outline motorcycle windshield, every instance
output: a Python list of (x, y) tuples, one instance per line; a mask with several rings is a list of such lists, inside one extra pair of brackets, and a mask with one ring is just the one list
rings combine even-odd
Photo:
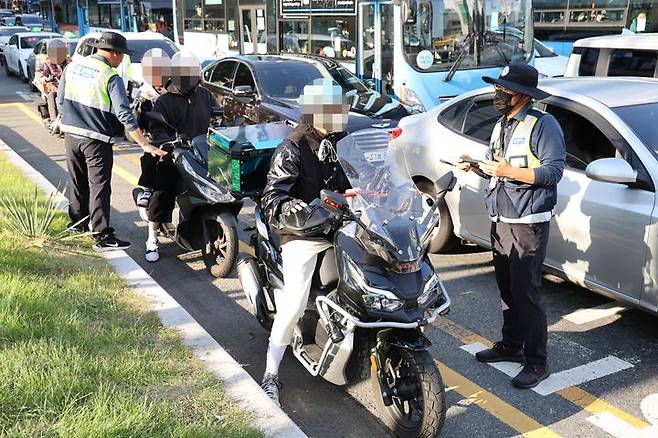
[(357, 201), (356, 208), (362, 212), (361, 219), (367, 227), (370, 235), (374, 235), (381, 240), (390, 256), (399, 262), (415, 261), (423, 255), (425, 243), (435, 225), (435, 219), (422, 194), (417, 188), (402, 160), (398, 161), (395, 156), (402, 156), (380, 148), (374, 150), (371, 139), (377, 133), (381, 136), (381, 130), (369, 129), (355, 132), (337, 143), (337, 157), (354, 190)]

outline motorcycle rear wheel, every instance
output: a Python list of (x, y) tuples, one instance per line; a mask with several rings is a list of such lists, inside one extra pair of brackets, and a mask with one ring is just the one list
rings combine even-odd
[(438, 436), (443, 427), (446, 413), (445, 396), (445, 390), (440, 373), (431, 355), (425, 351), (411, 351), (392, 348), (381, 360), (385, 374), (391, 388), (404, 389), (413, 393), (406, 396), (393, 396), (393, 405), (385, 406), (376, 372), (371, 372), (370, 382), (377, 406), (384, 422), (397, 438), (430, 438)]
[(204, 243), (201, 249), (203, 261), (209, 273), (216, 278), (222, 278), (228, 275), (232, 270), (236, 262), (238, 251), (238, 240), (237, 231), (234, 225), (235, 221), (230, 213), (225, 212), (220, 214), (216, 220), (206, 220), (203, 225), (204, 235)]

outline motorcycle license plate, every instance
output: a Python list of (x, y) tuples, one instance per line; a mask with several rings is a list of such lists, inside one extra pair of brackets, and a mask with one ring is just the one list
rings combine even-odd
[(384, 160), (386, 156), (386, 151), (373, 151), (369, 152), (365, 152), (364, 155), (365, 159), (369, 162), (377, 162), (384, 161)]

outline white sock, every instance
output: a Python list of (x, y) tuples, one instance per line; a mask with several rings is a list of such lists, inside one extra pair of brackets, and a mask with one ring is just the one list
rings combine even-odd
[(265, 374), (271, 374), (278, 375), (279, 366), (281, 362), (286, 349), (288, 345), (278, 345), (270, 343), (268, 347), (267, 353)]
[(147, 243), (156, 244), (157, 244), (158, 241), (157, 236), (158, 231), (158, 227), (149, 223), (148, 230), (148, 236)]

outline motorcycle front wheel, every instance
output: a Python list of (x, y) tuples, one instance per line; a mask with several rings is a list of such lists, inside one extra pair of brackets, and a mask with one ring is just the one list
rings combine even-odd
[(220, 278), (227, 276), (232, 270), (236, 262), (238, 251), (238, 237), (233, 216), (229, 212), (219, 214), (216, 220), (210, 219), (203, 221), (204, 241), (201, 250), (204, 263), (208, 271), (213, 277)]
[(385, 406), (377, 374), (374, 370), (371, 374), (370, 381), (376, 404), (384, 422), (394, 435), (401, 438), (429, 438), (438, 436), (444, 424), (446, 412), (445, 399), (445, 390), (440, 373), (431, 355), (425, 351), (409, 351), (396, 348), (391, 348), (387, 354), (381, 357), (381, 363), (388, 385), (396, 395), (391, 396), (393, 403), (389, 406)]

